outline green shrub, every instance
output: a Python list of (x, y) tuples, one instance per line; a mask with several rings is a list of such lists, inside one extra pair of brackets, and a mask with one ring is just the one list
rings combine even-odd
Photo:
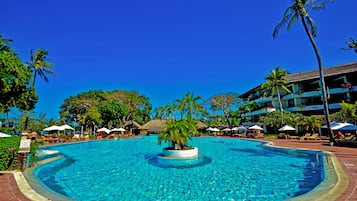
[(0, 171), (10, 170), (14, 170), (16, 166), (17, 160), (17, 154), (20, 142), (20, 137), (16, 136), (11, 136), (13, 137), (4, 138), (0, 138)]
[(266, 137), (264, 138), (269, 139), (278, 139), (278, 135), (276, 134), (268, 134), (264, 136)]

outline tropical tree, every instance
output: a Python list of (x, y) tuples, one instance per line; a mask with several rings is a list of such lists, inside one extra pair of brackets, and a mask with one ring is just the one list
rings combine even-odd
[(346, 102), (341, 103), (341, 110), (338, 112), (334, 113), (331, 115), (331, 119), (334, 121), (343, 122), (349, 122), (355, 124), (357, 124), (357, 100), (354, 104), (348, 103), (344, 103)]
[[(79, 122), (86, 124), (91, 121), (86, 121), (88, 114), (88, 112), (91, 108), (96, 107), (98, 112), (100, 115), (101, 122), (107, 125), (120, 124), (122, 125), (131, 120), (135, 121), (139, 123), (147, 122), (150, 117), (151, 104), (149, 103), (148, 98), (135, 92), (115, 90), (116, 91), (107, 91), (95, 90), (81, 93), (75, 96), (70, 97), (65, 99), (64, 103), (60, 107), (60, 114), (61, 118), (66, 122)], [(92, 126), (92, 124), (86, 125), (87, 127)]]
[(14, 50), (9, 44), (13, 41), (10, 39), (5, 39), (0, 33), (0, 112), (4, 112), (6, 116), (8, 123), (10, 123), (10, 118), (8, 114), (11, 108), (16, 107), (22, 109), (29, 108), (33, 108), (37, 101), (37, 95), (34, 89), (28, 87), (30, 82), (31, 76), (31, 72), (28, 66), (23, 64)]
[(187, 149), (191, 149), (191, 147), (187, 146), (187, 141), (191, 140), (192, 136), (197, 134), (196, 121), (192, 119), (188, 118), (187, 119), (176, 121), (178, 120), (171, 120), (165, 123), (163, 130), (159, 135), (158, 138), (158, 142), (160, 146), (162, 142), (168, 142), (172, 145), (166, 149), (182, 150)]
[(352, 38), (351, 37), (347, 43), (348, 48), (341, 48), (344, 50), (354, 50), (357, 54), (357, 41)]
[(125, 106), (121, 104), (119, 100), (108, 100), (106, 101), (100, 102), (99, 106), (99, 110), (101, 115), (102, 120), (110, 127), (113, 125), (121, 124), (119, 125), (121, 126), (125, 125), (124, 124), (124, 122), (123, 118), (124, 118), (128, 115), (129, 111), (129, 109)]
[(232, 123), (234, 114), (234, 110), (238, 109), (238, 105), (242, 102), (241, 101), (238, 94), (234, 93), (224, 93), (226, 94), (217, 95), (213, 97), (208, 100), (209, 101), (211, 106), (211, 110), (216, 111), (222, 112), (222, 113), (230, 128), (232, 128)]
[(304, 118), (303, 122), (304, 126), (307, 131), (312, 131), (310, 132), (314, 133), (318, 132), (318, 128), (322, 126), (322, 120), (319, 116), (313, 115), (312, 116), (308, 116)]
[[(264, 116), (262, 120), (264, 123), (264, 125), (271, 127), (277, 132), (278, 130), (281, 126), (281, 121), (279, 117), (281, 117), (281, 113), (277, 111), (272, 111), (274, 112), (267, 113), (266, 116)], [(284, 112), (284, 122), (289, 125), (295, 127), (302, 124), (304, 117), (302, 114), (298, 113), (293, 113), (285, 111)]]
[(45, 83), (49, 81), (47, 75), (48, 74), (54, 74), (54, 72), (50, 67), (54, 66), (54, 64), (49, 62), (47, 57), (49, 52), (44, 49), (41, 48), (35, 51), (32, 48), (30, 52), (30, 57), (31, 61), (27, 63), (30, 67), (33, 73), (33, 76), (32, 85), (34, 88), (36, 80), (37, 79), (37, 75), (44, 79)]
[(324, 112), (325, 119), (330, 140), (331, 143), (335, 142), (334, 136), (331, 128), (329, 116), (329, 109), (327, 100), (327, 96), (326, 89), (323, 72), (323, 66), (321, 57), (315, 41), (314, 39), (317, 35), (317, 28), (315, 24), (308, 11), (308, 9), (324, 9), (327, 1), (311, 0), (292, 0), (292, 5), (287, 8), (284, 13), (282, 20), (278, 23), (274, 29), (273, 33), (273, 37), (276, 38), (280, 29), (287, 24), (287, 29), (290, 30), (293, 25), (300, 19), (303, 25), (305, 31), (313, 48), (315, 54), (317, 59), (321, 86), (322, 90), (322, 100)]
[(242, 105), (240, 105), (239, 109), (240, 113), (249, 113), (250, 117), (250, 122), (251, 120), (254, 124), (254, 119), (252, 115), (252, 111), (257, 107), (257, 103), (252, 101), (248, 101), (246, 102)]
[(282, 67), (277, 67), (276, 69), (271, 71), (271, 73), (265, 76), (266, 82), (261, 85), (262, 89), (264, 90), (264, 94), (266, 95), (268, 94), (273, 97), (276, 93), (278, 99), (281, 116), (281, 122), (282, 126), (284, 123), (284, 119), (283, 115), (284, 115), (282, 102), (281, 101), (281, 96), (280, 91), (283, 90), (289, 93), (291, 93), (291, 92), (287, 87), (288, 82), (285, 77), (289, 74), (286, 70), (281, 68)]
[(186, 115), (186, 118), (191, 119), (197, 116), (195, 115), (203, 112), (203, 107), (201, 103), (198, 102), (203, 100), (202, 99), (200, 96), (194, 96), (194, 95), (193, 91), (192, 93), (187, 92), (184, 97), (181, 101), (181, 104), (178, 104), (183, 106), (184, 107), (179, 109), (183, 109), (183, 113), (187, 114)]

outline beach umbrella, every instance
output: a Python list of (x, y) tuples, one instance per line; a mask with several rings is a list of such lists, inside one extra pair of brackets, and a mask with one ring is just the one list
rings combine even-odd
[(221, 131), (217, 128), (212, 128), (212, 131), (216, 132)]
[(221, 131), (230, 131), (234, 129), (226, 128)]
[(10, 137), (12, 136), (4, 133), (2, 133), (0, 132), (0, 138)]
[(342, 127), (337, 129), (337, 130), (342, 131), (356, 131), (357, 129), (357, 125), (356, 125), (350, 124), (352, 125), (346, 125)]
[(296, 131), (296, 129), (288, 125), (286, 125), (281, 128), (277, 130), (279, 131)]
[(66, 124), (59, 127), (64, 130), (73, 130), (75, 129), (70, 126)]
[(349, 123), (344, 122), (346, 123), (339, 123), (332, 127), (330, 128), (333, 130), (338, 130), (343, 127), (350, 125), (353, 125)]
[(247, 129), (254, 130), (264, 130), (264, 129), (257, 125), (255, 125), (250, 127)]
[(99, 129), (98, 128), (97, 132), (101, 132), (110, 133), (110, 130), (104, 127)]
[(127, 131), (123, 128), (114, 128), (109, 131), (111, 132), (120, 132)]
[(45, 131), (55, 131), (56, 129), (56, 131), (60, 130), (64, 130), (65, 129), (60, 126), (53, 125), (53, 126), (48, 127), (42, 130)]
[(127, 130), (123, 128), (118, 128), (119, 131), (124, 132)]
[(210, 127), (205, 130), (210, 131), (214, 131), (212, 129), (214, 128)]

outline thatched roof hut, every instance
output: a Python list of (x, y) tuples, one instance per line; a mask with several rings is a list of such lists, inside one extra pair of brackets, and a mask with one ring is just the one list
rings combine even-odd
[(147, 134), (154, 133), (158, 133), (162, 131), (162, 127), (166, 122), (166, 120), (162, 120), (156, 119), (154, 120), (152, 120), (148, 122), (142, 126), (141, 126), (140, 130), (140, 134)]
[(129, 130), (130, 134), (134, 134), (136, 135), (140, 134), (140, 130), (142, 126), (143, 125), (141, 125), (135, 121), (131, 120), (132, 121), (128, 121), (124, 124), (124, 128), (127, 130)]
[(198, 130), (202, 130), (207, 128), (208, 126), (202, 122), (200, 121), (198, 121), (196, 125), (196, 127)]

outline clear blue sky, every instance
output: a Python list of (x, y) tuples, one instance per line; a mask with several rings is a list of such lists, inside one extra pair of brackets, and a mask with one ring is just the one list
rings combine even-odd
[[(2, 2), (0, 16), (0, 32), (6, 37), (14, 40), (13, 46), (24, 62), (28, 62), (30, 49), (44, 48), (49, 51), (49, 60), (57, 65), (53, 69), (57, 75), (50, 75), (48, 84), (39, 79), (36, 84), (40, 99), (36, 109), (36, 116), (40, 113), (47, 113), (48, 118), (58, 118), (59, 107), (67, 97), (76, 95), (81, 92), (97, 89), (106, 90), (135, 90), (149, 98), (154, 107), (161, 106), (183, 96), (188, 90), (206, 99), (214, 95), (229, 92), (236, 92), (240, 94), (264, 82), (264, 76), (279, 65), (292, 73), (317, 69), (317, 63), (311, 46), (299, 22), (289, 31), (282, 29), (277, 39), (272, 38), (273, 27), (281, 20), (284, 11), (290, 4), (290, 0), (264, 1), (266, 0), (250, 1), (227, 0), (221, 1), (203, 0), (103, 0), (99, 1), (69, 0), (54, 1), (44, 0), (12, 0)], [(320, 50), (325, 67), (357, 61), (357, 54), (352, 51), (342, 51), (350, 37), (357, 39), (357, 25), (356, 0), (337, 0), (327, 5), (326, 10), (315, 10), (310, 12), (318, 27), (317, 44)]]

